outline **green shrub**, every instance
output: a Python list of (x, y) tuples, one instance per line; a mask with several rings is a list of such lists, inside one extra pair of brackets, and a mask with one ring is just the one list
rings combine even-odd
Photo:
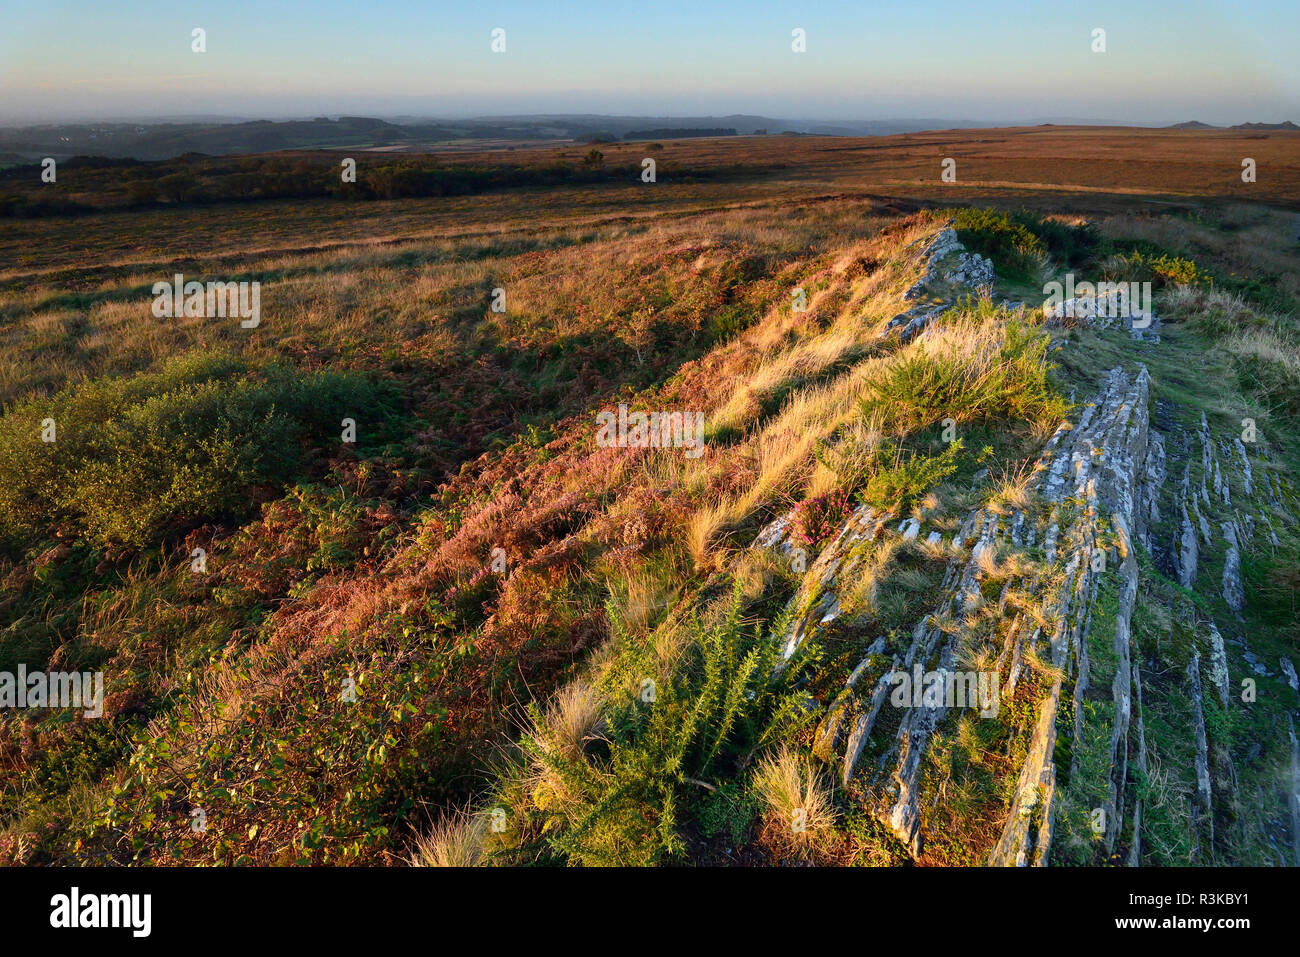
[(752, 791), (743, 790), (737, 781), (726, 781), (718, 786), (716, 791), (707, 793), (698, 800), (696, 816), (702, 833), (707, 839), (722, 835), (734, 845), (743, 844), (758, 813), (759, 796)]
[(958, 209), (953, 215), (958, 238), (970, 249), (992, 260), (998, 272), (1006, 278), (1023, 281), (1036, 279), (1040, 261), (1047, 251), (1045, 244), (1023, 224), (1013, 221), (1009, 215), (989, 209)]
[[(813, 451), (818, 460), (837, 475), (844, 489), (855, 490), (858, 503), (897, 513), (906, 511), (935, 486), (959, 469), (959, 454), (965, 447), (960, 440), (953, 442), (940, 454), (932, 455), (909, 448), (899, 441), (883, 439), (875, 435), (864, 441), (862, 432), (849, 430), (832, 443), (819, 443)], [(846, 502), (835, 510), (832, 522), (820, 522), (821, 537), (810, 535), (804, 526), (808, 519), (797, 512), (795, 536), (806, 544), (815, 544), (838, 529), (851, 507)]]
[(1055, 220), (1043, 218), (1027, 210), (1023, 209), (1009, 215), (1010, 222), (1031, 232), (1041, 243), (1052, 258), (1058, 262), (1077, 268), (1086, 265), (1105, 248), (1103, 237), (1093, 224), (1074, 226)]
[[(17, 405), (0, 419), (0, 541), (20, 545), (56, 531), (99, 545), (147, 546), (193, 522), (249, 514), (256, 504), (300, 473), (308, 447), (338, 441), (342, 417), (363, 418), (377, 398), (361, 377), (330, 372), (302, 375), (278, 365), (255, 370), (230, 357), (193, 355), (174, 360), (158, 373), (80, 383), (46, 400), (33, 399)], [(42, 421), (53, 419), (56, 441), (42, 442)]]
[(1192, 260), (1162, 252), (1139, 249), (1132, 249), (1119, 255), (1122, 265), (1111, 265), (1108, 270), (1124, 281), (1148, 281), (1159, 287), (1179, 285), (1202, 285), (1210, 282), (1210, 276)]
[(881, 466), (870, 478), (859, 494), (859, 501), (880, 510), (885, 510), (900, 514), (907, 511), (928, 492), (958, 469), (958, 457), (964, 446), (958, 439), (937, 455), (909, 452), (897, 447), (893, 462)]
[[(645, 866), (683, 855), (686, 848), (679, 832), (679, 810), (695, 802), (700, 779), (733, 777), (738, 754), (748, 753), (807, 718), (801, 695), (791, 689), (800, 665), (790, 666), (779, 680), (772, 678), (783, 620), (768, 635), (743, 619), (743, 586), (737, 582), (716, 625), (691, 621), (689, 643), (670, 676), (657, 683), (655, 699), (648, 703), (616, 691), (629, 679), (657, 673), (652, 643), (636, 649), (628, 644), (607, 679), (612, 714), (597, 754), (566, 754), (530, 739), (523, 742), (543, 779), (551, 781), (543, 809), (550, 844), (571, 862), (592, 866)], [(615, 605), (608, 606), (612, 627), (623, 643), (629, 641)], [(546, 719), (533, 707), (534, 722), (542, 725)]]

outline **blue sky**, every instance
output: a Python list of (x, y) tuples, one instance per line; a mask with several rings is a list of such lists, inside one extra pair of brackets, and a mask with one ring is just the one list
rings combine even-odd
[[(1067, 116), (1158, 123), (1194, 118), (1212, 122), (1300, 120), (1299, 0), (1135, 0), (1100, 3), (1014, 0), (822, 3), (726, 2), (503, 2), (476, 4), (392, 0), (186, 3), (134, 0), (107, 3), (47, 1), (9, 6), (0, 38), (0, 120), (51, 120), (187, 114), (274, 116), (348, 113), (441, 115), (578, 112), (696, 115), (744, 112), (796, 118), (851, 119), (914, 117), (1008, 121)], [(207, 30), (207, 53), (190, 52), (192, 28)], [(507, 53), (490, 52), (490, 31), (505, 28)], [(807, 53), (791, 52), (791, 29), (807, 32)], [(1090, 51), (1095, 27), (1106, 29), (1107, 52)]]

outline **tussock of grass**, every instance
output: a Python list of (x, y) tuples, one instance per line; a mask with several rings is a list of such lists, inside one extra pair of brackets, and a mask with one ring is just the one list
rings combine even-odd
[(808, 760), (784, 744), (778, 752), (763, 759), (754, 772), (753, 787), (762, 798), (772, 839), (780, 848), (801, 855), (814, 853), (823, 846), (832, 832), (835, 816), (830, 787)]
[(905, 433), (951, 420), (957, 425), (998, 420), (1027, 422), (1039, 430), (1054, 429), (1070, 406), (1049, 382), (1048, 336), (1027, 322), (981, 302), (922, 338), (896, 358), (884, 363), (860, 403), (865, 418), (877, 419), (890, 429)]
[(1008, 466), (1003, 468), (1000, 475), (994, 479), (987, 501), (988, 507), (1003, 513), (1015, 510), (1022, 511), (1029, 507), (1032, 500), (1031, 488), (1035, 476), (1034, 459), (1026, 459), (1014, 468)]
[(568, 685), (557, 693), (537, 734), (543, 748), (571, 760), (580, 756), (587, 743), (600, 735), (603, 723), (601, 698), (597, 689), (589, 683), (579, 680)]
[(1236, 333), (1220, 343), (1233, 359), (1233, 365), (1243, 386), (1260, 405), (1274, 414), (1294, 418), (1300, 415), (1300, 351), (1294, 333), (1286, 333), (1273, 329), (1253, 329)]
[(648, 568), (642, 567), (631, 571), (619, 580), (610, 582), (609, 587), (614, 600), (619, 602), (619, 616), (632, 634), (647, 635), (671, 599), (673, 588), (661, 576)]
[(417, 867), (449, 867), (456, 868), (481, 866), (487, 862), (489, 854), (488, 837), (490, 830), (490, 820), (487, 815), (461, 807), (451, 812), (426, 833), (417, 837), (407, 863)]

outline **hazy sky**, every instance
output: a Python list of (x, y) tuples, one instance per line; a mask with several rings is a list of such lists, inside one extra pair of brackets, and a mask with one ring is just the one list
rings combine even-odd
[[(1190, 118), (1223, 123), (1300, 119), (1300, 0), (1126, 0), (1115, 2), (980, 0), (863, 0), (822, 3), (690, 0), (450, 3), (397, 0), (274, 0), (66, 2), (7, 3), (0, 35), (0, 122), (207, 114), (273, 116), (351, 113), (445, 115), (539, 112), (585, 112), (696, 115), (744, 112), (796, 118), (925, 118), (1015, 120), (1062, 116), (1162, 124)], [(191, 53), (191, 30), (206, 29), (207, 53)], [(791, 52), (791, 30), (806, 30), (807, 53)], [(1105, 28), (1107, 53), (1091, 52), (1093, 28)], [(491, 52), (491, 30), (506, 30), (506, 53)]]

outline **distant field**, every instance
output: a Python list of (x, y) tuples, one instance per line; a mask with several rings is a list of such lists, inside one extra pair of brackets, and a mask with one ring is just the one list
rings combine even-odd
[[(789, 164), (776, 178), (802, 186), (832, 185), (931, 198), (955, 194), (1031, 199), (1034, 192), (1099, 192), (1131, 197), (1189, 196), (1235, 198), (1297, 206), (1300, 202), (1300, 132), (1201, 131), (1091, 127), (1031, 127), (981, 130), (951, 130), (867, 138), (841, 138), (774, 136), (672, 141), (665, 154), (688, 168), (741, 162), (756, 165)], [(535, 149), (505, 157), (498, 152), (465, 153), (476, 162), (544, 162), (579, 156), (587, 147)], [(643, 143), (600, 145), (608, 163), (635, 163), (648, 154)], [(940, 163), (945, 156), (957, 160), (957, 183), (940, 183)], [(1241, 160), (1255, 158), (1260, 173), (1255, 184), (1241, 182)]]
[[(495, 189), (471, 195), (351, 203), (331, 198), (130, 207), (126, 187), (130, 174), (116, 169), (65, 171), (56, 185), (41, 185), (33, 166), (26, 180), (0, 179), (0, 197), (51, 198), (104, 207), (115, 212), (37, 221), (11, 218), (0, 233), (0, 281), (21, 284), (34, 274), (59, 266), (83, 271), (109, 266), (163, 264), (181, 259), (258, 251), (307, 251), (337, 245), (395, 244), (432, 236), (496, 235), (708, 211), (753, 204), (770, 207), (854, 198), (893, 198), (922, 202), (987, 202), (1060, 212), (1157, 210), (1189, 201), (1242, 201), (1300, 210), (1300, 133), (1040, 127), (1019, 129), (960, 130), (869, 138), (767, 136), (667, 141), (658, 150), (645, 143), (599, 145), (606, 171), (595, 182)], [(364, 179), (368, 164), (417, 163), (495, 168), (582, 168), (589, 145), (509, 150), (464, 150), (414, 155), (358, 153), (359, 175)], [(340, 152), (271, 154), (264, 159), (336, 177)], [(199, 160), (195, 176), (212, 166), (214, 180), (223, 181), (232, 162), (256, 168), (257, 158)], [(660, 165), (658, 183), (640, 183), (641, 160), (649, 155)], [(1257, 161), (1257, 182), (1242, 183), (1240, 164), (1246, 156)], [(955, 159), (957, 182), (940, 182), (941, 161)], [(152, 181), (180, 168), (166, 165), (138, 175)], [(720, 180), (702, 180), (691, 174), (724, 175)]]

